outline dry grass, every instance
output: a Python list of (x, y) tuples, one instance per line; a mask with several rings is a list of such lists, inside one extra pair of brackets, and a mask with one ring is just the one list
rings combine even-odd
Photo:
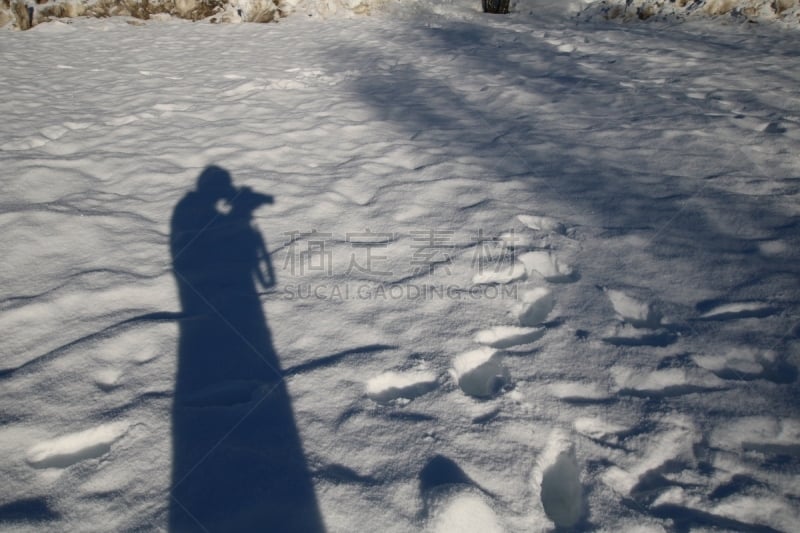
[(775, 0), (771, 3), (771, 7), (776, 14), (780, 14), (784, 11), (792, 8), (796, 0)]
[(144, 20), (148, 20), (154, 14), (165, 14), (195, 21), (202, 20), (224, 11), (228, 4), (227, 0), (99, 0), (92, 4), (86, 4), (77, 0), (72, 2), (45, 5), (37, 11), (36, 23), (44, 22), (53, 18), (70, 18), (80, 16), (102, 17), (121, 16), (128, 16)]
[(24, 1), (20, 0), (15, 0), (10, 7), (18, 28), (22, 30), (28, 29), (32, 26), (27, 8)]

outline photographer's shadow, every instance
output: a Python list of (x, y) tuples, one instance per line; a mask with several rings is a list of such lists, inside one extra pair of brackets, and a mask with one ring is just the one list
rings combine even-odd
[(264, 239), (251, 225), (253, 211), (273, 198), (234, 186), (228, 171), (211, 165), (198, 178), (196, 190), (185, 195), (175, 207), (171, 225), (171, 254), (182, 307), (173, 416), (173, 445), (172, 482), (169, 510), (169, 531), (320, 531), (324, 529), (288, 394), (255, 284), (268, 288), (276, 284)]

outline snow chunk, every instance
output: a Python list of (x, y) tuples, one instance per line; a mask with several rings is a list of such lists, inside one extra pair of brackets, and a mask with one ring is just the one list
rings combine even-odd
[(27, 453), (27, 463), (36, 468), (65, 468), (84, 460), (100, 457), (109, 452), (112, 444), (122, 437), (128, 430), (129, 424), (122, 422), (117, 422), (103, 425), (76, 433), (69, 434), (40, 443), (32, 447)]
[(479, 331), (475, 337), (476, 342), (495, 348), (502, 349), (522, 344), (534, 342), (543, 336), (546, 330), (541, 327), (536, 328), (509, 326), (497, 326), (490, 329)]
[(769, 315), (775, 312), (775, 308), (764, 302), (735, 302), (717, 306), (706, 312), (698, 318), (708, 320), (723, 320), (745, 318), (761, 318)]
[(514, 249), (529, 248), (534, 245), (534, 241), (531, 235), (525, 233), (510, 231), (511, 232), (506, 232), (500, 235), (499, 239), (503, 247), (507, 249)]
[(119, 382), (122, 375), (122, 371), (118, 369), (107, 368), (105, 369), (100, 369), (93, 374), (95, 384), (102, 390), (107, 391), (111, 390), (119, 385)]
[(724, 388), (725, 383), (715, 376), (705, 373), (696, 372), (692, 369), (680, 368), (670, 368), (652, 371), (643, 371), (636, 369), (624, 367), (613, 368), (611, 372), (621, 392), (640, 395), (667, 396), (678, 395)]
[(425, 371), (405, 372), (407, 373), (389, 372), (381, 374), (369, 380), (366, 384), (366, 393), (369, 398), (379, 403), (388, 403), (397, 399), (412, 399), (435, 389), (437, 385), (437, 378), (433, 372)]
[(649, 303), (640, 301), (620, 291), (611, 289), (603, 289), (620, 318), (631, 323), (635, 327), (657, 328), (660, 326), (662, 317), (660, 313), (654, 311)]
[(557, 382), (549, 385), (548, 390), (550, 394), (564, 401), (581, 402), (601, 401), (609, 398), (608, 392), (602, 389), (599, 385), (592, 383), (587, 384), (578, 382)]
[(535, 252), (529, 252), (519, 257), (520, 262), (524, 264), (525, 268), (528, 273), (536, 272), (549, 282), (565, 282), (573, 280), (574, 273), (572, 267), (559, 261), (555, 255), (547, 251), (537, 251)]
[(454, 359), (451, 373), (464, 393), (474, 397), (483, 398), (491, 397), (501, 390), (503, 386), (507, 384), (510, 378), (508, 370), (501, 365), (501, 356), (498, 351), (489, 347), (482, 347), (475, 350), (461, 354)]
[(482, 497), (472, 492), (466, 492), (458, 495), (449, 500), (444, 506), (442, 510), (437, 513), (434, 522), (433, 531), (437, 533), (501, 533), (505, 531), (495, 513)]
[(511, 267), (498, 270), (488, 270), (475, 274), (472, 279), (473, 284), (505, 284), (522, 279), (526, 276), (526, 267), (517, 261)]
[(515, 313), (519, 321), (522, 326), (535, 326), (545, 321), (555, 305), (555, 300), (550, 290), (543, 287), (539, 287), (522, 293), (521, 302), (515, 307)]
[(544, 231), (562, 234), (566, 234), (566, 229), (564, 225), (552, 218), (545, 216), (523, 215), (518, 215), (517, 219), (530, 228), (539, 231)]

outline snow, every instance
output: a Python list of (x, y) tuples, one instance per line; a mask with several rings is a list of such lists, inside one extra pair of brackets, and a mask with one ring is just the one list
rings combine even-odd
[(519, 322), (524, 326), (535, 326), (545, 322), (554, 308), (556, 302), (552, 292), (549, 288), (543, 287), (536, 287), (523, 293), (520, 298), (520, 302), (516, 306), (516, 314)]
[(476, 342), (487, 345), (494, 348), (504, 349), (519, 345), (533, 342), (539, 339), (546, 333), (546, 329), (541, 327), (527, 328), (529, 327), (505, 326), (495, 326), (494, 328), (480, 331), (475, 335)]
[(562, 430), (554, 430), (549, 437), (549, 444), (542, 453), (533, 474), (533, 481), (534, 491), (538, 490), (543, 509), (547, 517), (559, 528), (570, 528), (577, 525), (582, 518), (585, 511), (584, 489), (580, 479), (580, 471), (575, 454), (574, 446)]
[(441, 510), (434, 520), (432, 531), (439, 533), (448, 533), (456, 531), (478, 533), (500, 533), (505, 531), (491, 508), (481, 496), (468, 493), (454, 497), (443, 505)]
[(523, 254), (519, 258), (529, 275), (535, 273), (539, 275), (549, 282), (567, 282), (572, 280), (574, 273), (572, 267), (560, 261), (557, 256), (549, 252), (543, 252), (537, 251)]
[(556, 220), (546, 216), (518, 215), (517, 218), (528, 227), (535, 230), (554, 232), (561, 234), (565, 233), (566, 229), (563, 224)]
[(635, 327), (642, 327), (657, 328), (660, 324), (661, 318), (657, 312), (653, 310), (648, 302), (642, 302), (617, 290), (607, 290), (605, 291), (615, 310), (622, 319), (629, 322)]
[(704, 7), (686, 15), (621, 16), (610, 21), (589, 2), (520, 0), (506, 16), (486, 16), (472, 0), (370, 3), (370, 16), (356, 16), (357, 2), (305, 3), (276, 24), (210, 24), (160, 16), (144, 21), (123, 17), (45, 21), (24, 32), (0, 31), (0, 154), (3, 194), (0, 204), (0, 336), (3, 340), (0, 370), (0, 529), (12, 531), (257, 530), (267, 523), (303, 530), (353, 531), (794, 530), (799, 520), (800, 416), (798, 412), (800, 208), (800, 78), (794, 6), (780, 14), (712, 17)]
[(419, 371), (411, 373), (386, 372), (369, 380), (366, 385), (366, 393), (373, 400), (380, 403), (387, 403), (393, 400), (400, 399), (408, 400), (425, 393), (436, 387), (436, 377), (432, 372)]
[(65, 435), (36, 444), (27, 453), (27, 463), (36, 468), (66, 468), (81, 461), (103, 456), (109, 452), (112, 444), (124, 435), (128, 428), (124, 422), (107, 424), (76, 433)]
[(502, 358), (500, 352), (489, 347), (482, 347), (471, 351), (460, 354), (454, 359), (451, 373), (454, 379), (465, 394), (479, 398), (486, 398), (496, 395), (509, 380), (508, 370), (502, 364)]

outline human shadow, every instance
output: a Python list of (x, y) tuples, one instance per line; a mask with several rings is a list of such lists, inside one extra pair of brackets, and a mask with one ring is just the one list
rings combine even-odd
[(273, 202), (272, 197), (233, 185), (230, 174), (220, 167), (209, 166), (199, 176), (196, 189), (186, 194), (175, 207), (171, 222), (171, 255), (182, 307), (176, 381), (172, 414), (173, 459), (169, 515), (169, 531), (226, 531), (315, 532), (324, 529), (283, 375), (257, 291), (257, 284), (265, 288), (273, 287), (276, 281), (263, 237), (251, 224), (254, 209)]

